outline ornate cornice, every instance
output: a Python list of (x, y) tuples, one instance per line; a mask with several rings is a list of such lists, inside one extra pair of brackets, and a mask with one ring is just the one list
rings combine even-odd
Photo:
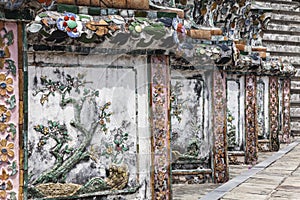
[[(294, 67), (277, 59), (272, 59), (268, 53), (266, 48), (262, 46), (261, 40), (262, 32), (269, 20), (268, 14), (265, 13), (266, 8), (258, 8), (249, 1), (228, 1), (220, 0), (216, 1), (208, 0), (203, 1), (197, 0), (183, 0), (176, 3), (172, 0), (151, 0), (145, 8), (141, 8), (134, 0), (123, 2), (117, 5), (105, 3), (110, 1), (90, 1), (60, 0), (56, 1), (46, 0), (22, 1), (23, 5), (16, 7), (18, 12), (25, 11), (31, 15), (24, 14), (24, 18), (28, 19), (32, 18), (27, 27), (29, 45), (41, 45), (52, 46), (59, 45), (92, 47), (114, 49), (128, 49), (129, 52), (142, 49), (161, 49), (178, 58), (187, 65), (199, 65), (199, 63), (207, 63), (219, 66), (224, 70), (233, 71), (237, 73), (254, 73), (258, 75), (293, 75), (295, 71)], [(16, 16), (23, 17), (22, 13)]]

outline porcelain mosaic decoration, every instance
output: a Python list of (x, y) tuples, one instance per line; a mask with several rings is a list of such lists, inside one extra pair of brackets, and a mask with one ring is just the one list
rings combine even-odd
[[(88, 70), (81, 68), (76, 69), (30, 66), (29, 71), (29, 119), (28, 142), (28, 163), (29, 175), (28, 198), (72, 196), (92, 193), (104, 191), (120, 191), (130, 193), (135, 192), (139, 186), (137, 182), (137, 159), (135, 155), (137, 151), (136, 138), (137, 138), (135, 118), (128, 118), (126, 110), (136, 110), (136, 103), (126, 104), (120, 103), (122, 98), (135, 91), (134, 86), (135, 73), (132, 69), (92, 68)], [(121, 74), (126, 74), (113, 85), (107, 82)], [(109, 71), (109, 76), (99, 81), (97, 74), (104, 75)], [(108, 91), (115, 91), (114, 95)], [(132, 78), (132, 81), (124, 81)]]
[(68, 36), (74, 38), (79, 37), (80, 33), (82, 30), (82, 24), (83, 23), (79, 22), (79, 17), (72, 13), (65, 13), (63, 17), (58, 18), (56, 22), (57, 28), (62, 31), (67, 32)]
[(246, 120), (246, 159), (246, 163), (254, 165), (257, 161), (258, 157), (257, 152), (258, 154), (258, 145), (256, 129), (256, 103), (257, 105), (256, 96), (256, 89), (257, 85), (256, 78), (254, 75), (247, 75), (246, 78), (246, 112), (246, 116), (245, 114)]
[(215, 140), (214, 143), (214, 175), (218, 183), (226, 182), (229, 178), (228, 166), (227, 155), (227, 138), (225, 129), (226, 125), (226, 98), (225, 100), (226, 94), (226, 75), (221, 71), (214, 71), (213, 95), (214, 103), (213, 101), (214, 107), (213, 119), (214, 129), (213, 128)]
[[(136, 0), (127, 1), (127, 5), (130, 7), (134, 5), (133, 10), (127, 10), (107, 9), (107, 5), (112, 3), (105, 0), (101, 6), (92, 1), (88, 3), (77, 2), (77, 8), (74, 1), (66, 1), (62, 0), (49, 2), (40, 1), (40, 6), (47, 11), (37, 12), (33, 21), (27, 25), (27, 30), (29, 33), (29, 40), (38, 41), (40, 45), (49, 43), (70, 45), (76, 42), (84, 44), (98, 44), (103, 47), (118, 46), (126, 46), (124, 50), (129, 51), (146, 48), (150, 49), (156, 46), (159, 46), (172, 51), (178, 56), (182, 56), (188, 58), (198, 55), (206, 56), (211, 59), (218, 65), (230, 70), (247, 71), (257, 71), (268, 73), (272, 70), (272, 73), (294, 73), (294, 68), (288, 63), (278, 60), (266, 59), (266, 50), (262, 45), (261, 32), (269, 21), (268, 15), (264, 14), (254, 8), (250, 1), (243, 1), (236, 3), (229, 1), (204, 1), (192, 0), (176, 2), (174, 1), (145, 1), (144, 8), (140, 8)], [(201, 45), (191, 42), (198, 39), (212, 41), (210, 42), (205, 42)], [(210, 49), (209, 45), (218, 44), (223, 41), (227, 41), (229, 44), (219, 45)], [(150, 11), (149, 8), (155, 9), (157, 11)], [(111, 5), (117, 8), (121, 8), (116, 5)], [(91, 6), (86, 9), (82, 6)], [(27, 3), (32, 7), (32, 3)], [(145, 11), (140, 11), (137, 9), (142, 9)], [(35, 3), (34, 6), (38, 7)]]
[(278, 87), (279, 87), (278, 77), (270, 77), (269, 80), (269, 89), (270, 101), (269, 110), (270, 130), (270, 149), (273, 151), (278, 151), (279, 149), (279, 140), (278, 136), (279, 132), (279, 110), (278, 112), (279, 108)]
[(282, 124), (283, 130), (282, 136), (280, 139), (281, 142), (288, 143), (290, 142), (290, 131), (291, 127), (290, 126), (290, 98), (291, 92), (290, 94), (291, 84), (291, 79), (287, 78), (283, 80), (283, 120)]
[(0, 130), (1, 134), (0, 143), (0, 164), (1, 168), (0, 173), (1, 186), (0, 191), (0, 198), (12, 200), (20, 199), (22, 196), (20, 188), (22, 180), (20, 176), (20, 172), (24, 167), (20, 167), (20, 157), (23, 151), (19, 151), (19, 141), (23, 139), (19, 135), (19, 108), (20, 110), (19, 101), (19, 73), (18, 68), (20, 67), (18, 62), (19, 57), (18, 52), (18, 28), (16, 23), (5, 23), (1, 22), (0, 43)]
[(169, 116), (170, 95), (169, 84), (170, 77), (169, 76), (169, 70), (167, 66), (169, 65), (168, 57), (164, 56), (151, 56), (151, 94), (152, 118), (152, 135), (153, 133), (152, 142), (153, 162), (152, 173), (152, 199), (164, 199), (168, 200), (171, 196), (170, 181), (171, 181), (170, 172), (170, 129), (168, 120)]

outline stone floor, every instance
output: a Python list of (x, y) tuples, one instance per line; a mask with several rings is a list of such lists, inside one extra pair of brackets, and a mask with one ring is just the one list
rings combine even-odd
[(221, 199), (224, 200), (236, 200), (245, 199), (249, 200), (253, 199), (258, 200), (300, 200), (300, 161), (299, 157), (300, 151), (300, 144), (298, 144), (293, 150), (289, 152), (269, 166), (265, 168), (261, 171), (252, 176), (247, 180), (241, 184), (225, 194)]
[(206, 184), (180, 184), (172, 185), (173, 193), (173, 200), (197, 200), (206, 194), (212, 191), (219, 186), (221, 185), (219, 184), (208, 183)]
[[(247, 177), (249, 178), (241, 184), (225, 194), (222, 199), (227, 200), (236, 200), (245, 199), (249, 200), (253, 199), (257, 200), (264, 199), (272, 199), (276, 200), (285, 199), (300, 199), (300, 169), (296, 170), (300, 163), (299, 155), (300, 153), (300, 145), (297, 145), (293, 150), (274, 162), (275, 163), (264, 169), (260, 169), (255, 175)], [(209, 183), (207, 184), (192, 185), (188, 184), (172, 184), (173, 200), (197, 200), (205, 196), (205, 197), (222, 184), (218, 184)], [(229, 174), (230, 172), (230, 180), (236, 180), (233, 178), (239, 179), (240, 174), (247, 173), (251, 171), (252, 166), (243, 164), (239, 165), (230, 165)], [(259, 156), (258, 163), (263, 163), (275, 154), (277, 152), (259, 152)], [(292, 190), (298, 190), (298, 197), (295, 198), (294, 192), (288, 192)], [(289, 145), (281, 144), (281, 150), (286, 148)], [(214, 200), (212, 196), (205, 199)], [(289, 164), (286, 166), (287, 160)], [(284, 183), (286, 179), (288, 182)], [(290, 183), (292, 180), (294, 183)]]

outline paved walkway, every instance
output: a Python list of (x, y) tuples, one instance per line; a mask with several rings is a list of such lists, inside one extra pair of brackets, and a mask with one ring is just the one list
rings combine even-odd
[[(224, 200), (233, 199), (231, 200), (240, 199), (248, 199), (244, 198), (249, 191), (249, 195), (254, 197), (255, 195), (255, 200), (264, 199), (292, 199), (292, 197), (284, 197), (288, 194), (281, 195), (280, 190), (283, 189), (278, 187), (278, 191), (276, 190), (279, 185), (275, 180), (280, 181), (285, 180), (290, 181), (291, 177), (300, 173), (298, 168), (294, 171), (300, 163), (300, 138), (295, 138), (294, 142), (288, 145), (284, 144), (279, 145), (281, 148), (279, 152), (259, 152), (258, 159), (259, 164), (253, 167), (249, 170), (250, 166), (245, 164), (239, 165), (230, 165), (229, 172), (230, 170), (230, 181), (222, 185), (210, 183), (208, 184), (176, 184), (172, 185), (173, 193), (173, 200), (206, 200), (215, 200), (223, 198)], [(260, 190), (262, 185), (264, 180), (274, 185), (266, 191), (262, 191), (254, 189), (256, 184)], [(300, 188), (296, 188), (283, 185), (281, 186), (287, 190), (284, 191), (293, 190), (292, 194), (299, 195), (298, 199), (300, 200), (300, 194), (296, 194), (294, 190), (300, 190)], [(241, 189), (243, 198), (238, 197), (239, 190)], [(293, 181), (300, 184), (300, 180), (293, 180)], [(281, 171), (288, 174), (277, 174)], [(279, 166), (284, 170), (276, 169)], [(288, 180), (287, 177), (289, 173), (291, 176)], [(233, 193), (237, 195), (236, 197), (232, 197)], [(272, 168), (274, 169), (271, 175)], [(259, 196), (260, 198), (257, 197), (257, 192)], [(280, 198), (275, 195), (280, 195)], [(252, 199), (251, 196), (248, 200)], [(278, 180), (275, 178), (278, 177)], [(246, 191), (242, 190), (246, 189)]]
[(250, 200), (300, 200), (300, 141), (296, 139), (296, 141), (287, 146), (253, 167), (249, 170), (245, 171), (236, 177), (202, 197), (201, 200), (216, 200), (220, 199), (225, 200), (242, 200), (240, 199)]

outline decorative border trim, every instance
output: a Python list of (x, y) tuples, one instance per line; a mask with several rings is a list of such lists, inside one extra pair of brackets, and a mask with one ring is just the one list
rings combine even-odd
[(150, 56), (151, 70), (151, 82), (150, 93), (151, 99), (150, 99), (152, 115), (152, 135), (151, 139), (152, 153), (152, 169), (151, 173), (152, 193), (152, 199), (163, 199), (167, 200), (171, 199), (171, 190), (170, 186), (171, 182), (170, 161), (170, 118), (169, 114), (170, 108), (170, 91), (169, 62), (169, 56)]
[(280, 142), (285, 143), (290, 143), (290, 129), (291, 131), (290, 124), (290, 98), (291, 92), (290, 94), (291, 86), (291, 79), (289, 78), (285, 78), (283, 81), (283, 100), (282, 104), (283, 112), (282, 133), (282, 137), (280, 137)]
[(0, 197), (3, 199), (8, 199), (12, 200), (17, 199), (22, 199), (23, 195), (23, 153), (22, 149), (23, 145), (22, 135), (23, 127), (23, 108), (22, 97), (23, 91), (21, 86), (23, 85), (22, 78), (23, 78), (22, 63), (22, 26), (21, 22), (16, 22), (12, 21), (10, 22), (0, 21), (1, 37), (0, 75), (1, 88), (0, 94), (1, 98), (0, 103), (1, 112), (0, 127), (1, 136), (0, 139), (0, 159), (1, 189)]
[(245, 122), (246, 146), (246, 150), (245, 163), (255, 165), (257, 161), (258, 157), (257, 153), (258, 151), (258, 142), (257, 138), (258, 138), (256, 130), (256, 124), (257, 120), (256, 113), (256, 89), (257, 83), (256, 76), (254, 75), (249, 75), (245, 76), (246, 101), (245, 110), (246, 108), (245, 115)]
[(214, 146), (214, 181), (217, 183), (223, 183), (229, 180), (229, 173), (227, 153), (227, 147), (226, 124), (226, 74), (220, 70), (214, 71), (213, 90), (213, 109), (214, 139), (215, 137)]
[(269, 110), (270, 130), (270, 150), (273, 151), (278, 151), (279, 149), (280, 144), (279, 143), (279, 138), (278, 136), (279, 132), (279, 128), (278, 130), (279, 124), (278, 117), (279, 113), (278, 111), (279, 107), (278, 88), (279, 88), (278, 77), (274, 76), (270, 76), (272, 77), (269, 77)]

